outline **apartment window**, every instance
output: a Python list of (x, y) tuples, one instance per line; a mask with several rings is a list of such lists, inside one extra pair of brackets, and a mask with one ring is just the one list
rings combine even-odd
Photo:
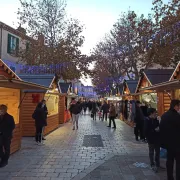
[(19, 38), (16, 37), (10, 34), (8, 34), (8, 38), (7, 53), (8, 53), (12, 55), (13, 55), (17, 56), (19, 48)]

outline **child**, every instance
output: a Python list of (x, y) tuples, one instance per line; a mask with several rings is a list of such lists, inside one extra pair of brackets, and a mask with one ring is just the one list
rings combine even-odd
[(98, 112), (99, 118), (100, 121), (102, 118), (102, 111), (100, 111)]
[[(146, 138), (149, 146), (149, 155), (151, 167), (153, 171), (157, 172), (160, 167), (160, 139), (159, 126), (159, 122), (157, 118), (157, 113), (156, 109), (152, 108), (149, 108), (147, 112), (148, 113), (148, 117), (146, 118), (145, 123), (144, 129)], [(155, 152), (155, 156), (154, 158), (154, 154)], [(155, 163), (154, 161), (155, 159)]]

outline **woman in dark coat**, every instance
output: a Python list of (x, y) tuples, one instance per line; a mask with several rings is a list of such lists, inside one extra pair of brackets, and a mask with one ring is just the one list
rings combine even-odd
[(35, 123), (36, 131), (36, 135), (35, 137), (36, 141), (38, 144), (42, 142), (43, 138), (43, 129), (46, 125), (47, 127), (47, 115), (48, 113), (47, 108), (45, 104), (46, 101), (44, 99), (42, 102), (37, 105), (34, 115)]

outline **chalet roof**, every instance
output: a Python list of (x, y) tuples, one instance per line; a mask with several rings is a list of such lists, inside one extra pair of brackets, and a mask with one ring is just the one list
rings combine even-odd
[(9, 32), (17, 36), (23, 38), (21, 39), (25, 39), (31, 41), (36, 42), (36, 40), (30, 37), (16, 29), (0, 21), (0, 28), (1, 28), (8, 31)]
[(11, 75), (12, 78), (15, 79), (21, 80), (21, 79), (16, 73), (12, 71), (9, 67), (4, 61), (0, 59), (0, 65), (4, 70), (6, 72)]
[(177, 74), (175, 73), (179, 72), (180, 66), (180, 60), (178, 64), (176, 67), (173, 72), (171, 77), (170, 80), (174, 80), (173, 79)]
[(65, 83), (59, 82), (59, 85), (61, 93), (68, 93), (68, 91), (71, 85), (71, 83), (69, 83), (63, 82)]
[(37, 84), (47, 87), (50, 87), (55, 77), (55, 75), (53, 74), (42, 74), (38, 75), (30, 74), (19, 74), (19, 77), (23, 80), (27, 82), (31, 82)]
[(123, 85), (120, 85), (118, 86), (120, 94), (122, 95), (123, 91)]
[(139, 80), (127, 80), (125, 81), (127, 85), (127, 87), (128, 87), (131, 94), (134, 93), (135, 93), (137, 87), (138, 81)]
[(167, 81), (169, 81), (171, 77), (174, 70), (175, 69), (148, 69), (144, 71), (144, 73), (147, 77), (149, 81), (150, 81), (152, 85), (160, 83)]

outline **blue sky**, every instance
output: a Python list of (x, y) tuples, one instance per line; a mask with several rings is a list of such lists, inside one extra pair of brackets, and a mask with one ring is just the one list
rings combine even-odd
[[(107, 34), (111, 28), (118, 18), (121, 12), (127, 11), (129, 8), (140, 14), (144, 14), (146, 15), (151, 12), (152, 0), (67, 0), (67, 11), (68, 15), (72, 17), (77, 18), (85, 25), (85, 29), (83, 33), (86, 39), (83, 47), (82, 52), (89, 55), (91, 49), (95, 46), (97, 42), (101, 40), (104, 36), (106, 32)], [(19, 0), (0, 0), (0, 21), (1, 21), (11, 26), (15, 26), (16, 22), (16, 12), (19, 6)], [(164, 0), (164, 2), (168, 2), (168, 0)]]

